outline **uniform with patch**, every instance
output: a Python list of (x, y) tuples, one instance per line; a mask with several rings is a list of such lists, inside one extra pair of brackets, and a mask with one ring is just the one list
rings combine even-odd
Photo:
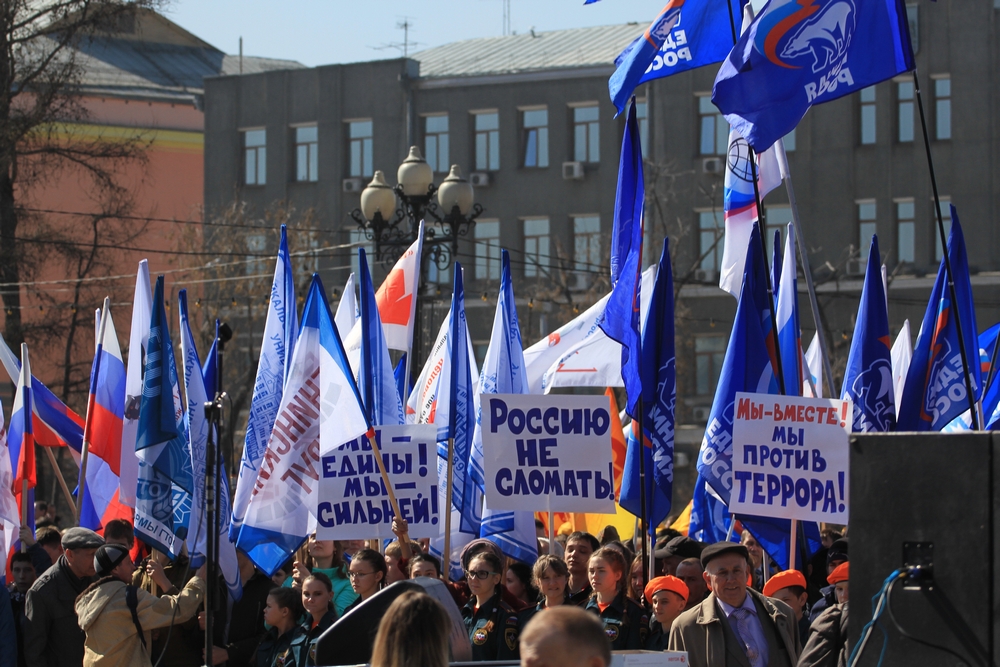
[(624, 592), (620, 591), (613, 601), (602, 611), (599, 606), (596, 597), (592, 597), (586, 606), (586, 610), (599, 616), (604, 625), (605, 633), (611, 644), (611, 650), (639, 650), (643, 648), (649, 628), (649, 617), (646, 611), (634, 601), (626, 597)]
[(498, 592), (484, 605), (477, 609), (475, 596), (463, 607), (462, 613), (472, 646), (472, 657), (473, 661), (494, 660), (519, 660), (518, 644), (519, 638), (519, 615), (512, 607), (502, 600)]

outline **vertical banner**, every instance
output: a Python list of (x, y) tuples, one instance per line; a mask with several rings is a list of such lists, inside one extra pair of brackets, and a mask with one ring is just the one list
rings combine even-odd
[(852, 404), (850, 400), (807, 398), (738, 392), (736, 398), (733, 444), (733, 487), (729, 509), (737, 515), (743, 515), (847, 524), (849, 512), (849, 458), (848, 439), (852, 426)]
[[(320, 498), (317, 516), (317, 539), (328, 540), (394, 538), (391, 528), (393, 513), (386, 488), (367, 438), (361, 437), (338, 447), (321, 458)], [(436, 537), (441, 535), (443, 522), (439, 504), (436, 447), (437, 428), (432, 424), (416, 425), (387, 425), (375, 427), (375, 437), (403, 517), (409, 525), (409, 535), (413, 538)]]
[(481, 394), (483, 446), (487, 504), (494, 509), (615, 514), (611, 439), (611, 417), (606, 396)]

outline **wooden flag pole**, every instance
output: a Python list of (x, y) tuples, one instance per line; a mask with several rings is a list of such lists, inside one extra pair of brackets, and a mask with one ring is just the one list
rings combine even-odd
[(396, 517), (402, 518), (397, 500), (393, 491), (386, 468), (374, 436), (374, 430), (370, 430), (367, 436), (377, 463), (383, 482), (386, 487), (392, 509)]
[(554, 512), (550, 510), (548, 512), (548, 538), (549, 542), (548, 547), (548, 553), (554, 556), (554, 535), (555, 531), (554, 522)]
[(798, 527), (798, 520), (793, 518), (791, 521), (790, 532), (791, 530), (790, 538), (789, 561), (789, 570), (797, 570), (797, 560), (796, 555), (797, 549)]
[(64, 476), (50, 447), (40, 447), (45, 453), (53, 468), (56, 478), (73, 515), (77, 517), (77, 509), (70, 490)]
[(81, 460), (78, 487), (78, 499), (81, 501), (77, 504), (75, 514), (76, 524), (79, 524), (80, 516), (86, 483), (86, 474), (88, 462), (89, 445), (92, 437), (92, 424), (96, 399), (94, 383), (98, 381), (100, 370), (100, 356), (106, 334), (110, 297), (105, 297), (101, 315), (100, 327), (92, 374), (92, 385), (89, 392), (81, 455)]
[(453, 480), (452, 476), (454, 459), (454, 438), (448, 437), (448, 443), (446, 476), (447, 474), (446, 489), (446, 497), (443, 510), (445, 512), (444, 523), (444, 537), (442, 567), (444, 580), (446, 584), (450, 582), (450, 565), (451, 529), (451, 501), (453, 490)]

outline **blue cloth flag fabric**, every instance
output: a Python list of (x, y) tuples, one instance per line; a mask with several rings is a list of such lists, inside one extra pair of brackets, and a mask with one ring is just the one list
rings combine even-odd
[(396, 389), (400, 399), (401, 403), (405, 403), (407, 397), (406, 376), (406, 369), (407, 353), (404, 352), (397, 363), (397, 365), (393, 372)]
[[(499, 296), (489, 345), (480, 375), (478, 394), (523, 394), (530, 393), (512, 283), (509, 255), (505, 248), (501, 253), (502, 270)], [(479, 536), (494, 541), (508, 557), (530, 564), (537, 558), (536, 532), (533, 513), (526, 511), (493, 510), (484, 505)], [(475, 425), (468, 471), (480, 495), (485, 494), (482, 434), (482, 407), (477, 399)]]
[(845, 373), (841, 397), (853, 401), (852, 432), (890, 432), (895, 430), (895, 408), (891, 352), (892, 341), (889, 326), (886, 297), (881, 275), (881, 262), (877, 236), (873, 236), (871, 244), (858, 313)]
[[(796, 252), (796, 239), (793, 225), (788, 223), (784, 250), (782, 258), (775, 257), (774, 266), (782, 268), (771, 270), (777, 286), (774, 291), (776, 300), (777, 344), (780, 352), (785, 395), (801, 396), (803, 384), (801, 338), (798, 304)], [(780, 248), (780, 234), (775, 231), (775, 256)]]
[(901, 0), (770, 0), (744, 33), (723, 63), (715, 80), (712, 100), (730, 123), (755, 150), (762, 151), (794, 129), (811, 106), (830, 101), (914, 69), (905, 3)]
[(956, 319), (961, 316), (961, 328), (970, 367), (968, 371), (975, 396), (981, 386), (981, 368), (978, 357), (977, 325), (964, 237), (955, 207), (951, 205), (952, 224), (947, 246), (957, 301), (957, 308), (952, 304), (948, 287), (945, 264), (942, 259), (927, 308), (918, 335), (899, 404), (897, 423), (897, 431), (940, 431), (954, 419), (970, 409), (965, 380), (966, 370), (962, 364)]
[(282, 224), (279, 248), (271, 289), (245, 437), (244, 447), (236, 486), (229, 537), (234, 543), (237, 539), (272, 429), (283, 394), (283, 387), (290, 372), (291, 361), (299, 330), (296, 303), (295, 287), (288, 248), (286, 227)]
[(402, 403), (398, 392), (388, 347), (375, 297), (375, 293), (364, 248), (358, 248), (359, 255), (361, 328), (361, 353), (358, 377), (358, 385), (367, 414), (371, 423), (379, 425), (395, 425), (402, 424), (404, 420)]
[[(624, 110), (636, 87), (646, 82), (722, 61), (732, 49), (732, 34), (730, 12), (725, 3), (718, 0), (670, 0), (644, 32), (626, 47), (615, 60), (616, 70), (609, 79), (609, 91), (611, 99), (620, 113)], [(744, 0), (725, 0), (731, 3), (736, 16), (741, 16)]]
[(451, 363), (449, 383), (446, 393), (448, 397), (448, 437), (453, 439), (454, 454), (453, 459), (453, 484), (452, 503), (461, 515), (460, 531), (478, 533), (481, 522), (481, 502), (477, 502), (477, 488), (470, 478), (467, 467), (470, 457), (476, 418), (472, 385), (470, 357), (464, 295), (463, 271), (460, 263), (456, 262), (450, 320), (449, 343), (451, 347)]
[(639, 323), (642, 243), (642, 215), (644, 200), (644, 181), (639, 131), (634, 98), (629, 109), (622, 143), (611, 245), (610, 267), (612, 291), (599, 325), (606, 335), (622, 345), (622, 377), (627, 393), (627, 413), (636, 419), (636, 408), (641, 391), (639, 368), (641, 343)]
[[(726, 540), (732, 518), (725, 503), (714, 494), (701, 475), (698, 475), (694, 489), (692, 503), (692, 509), (688, 536), (703, 543), (710, 544)], [(730, 539), (735, 542), (739, 542), (741, 535), (735, 529)]]

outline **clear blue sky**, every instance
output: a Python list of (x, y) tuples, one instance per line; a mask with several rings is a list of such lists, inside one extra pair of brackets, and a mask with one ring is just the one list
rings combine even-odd
[[(197, 36), (229, 54), (237, 54), (239, 37), (244, 39), (244, 54), (296, 60), (308, 66), (398, 57), (402, 52), (392, 48), (379, 50), (373, 47), (403, 43), (403, 31), (396, 25), (408, 16), (410, 27), (411, 52), (463, 39), (503, 35), (503, 0), (285, 0), (174, 0), (165, 13), (169, 18)], [(532, 28), (538, 31), (636, 22), (647, 25), (665, 4), (665, 0), (605, 0), (585, 7), (581, 0), (510, 0), (510, 23), (512, 31), (523, 34)]]

